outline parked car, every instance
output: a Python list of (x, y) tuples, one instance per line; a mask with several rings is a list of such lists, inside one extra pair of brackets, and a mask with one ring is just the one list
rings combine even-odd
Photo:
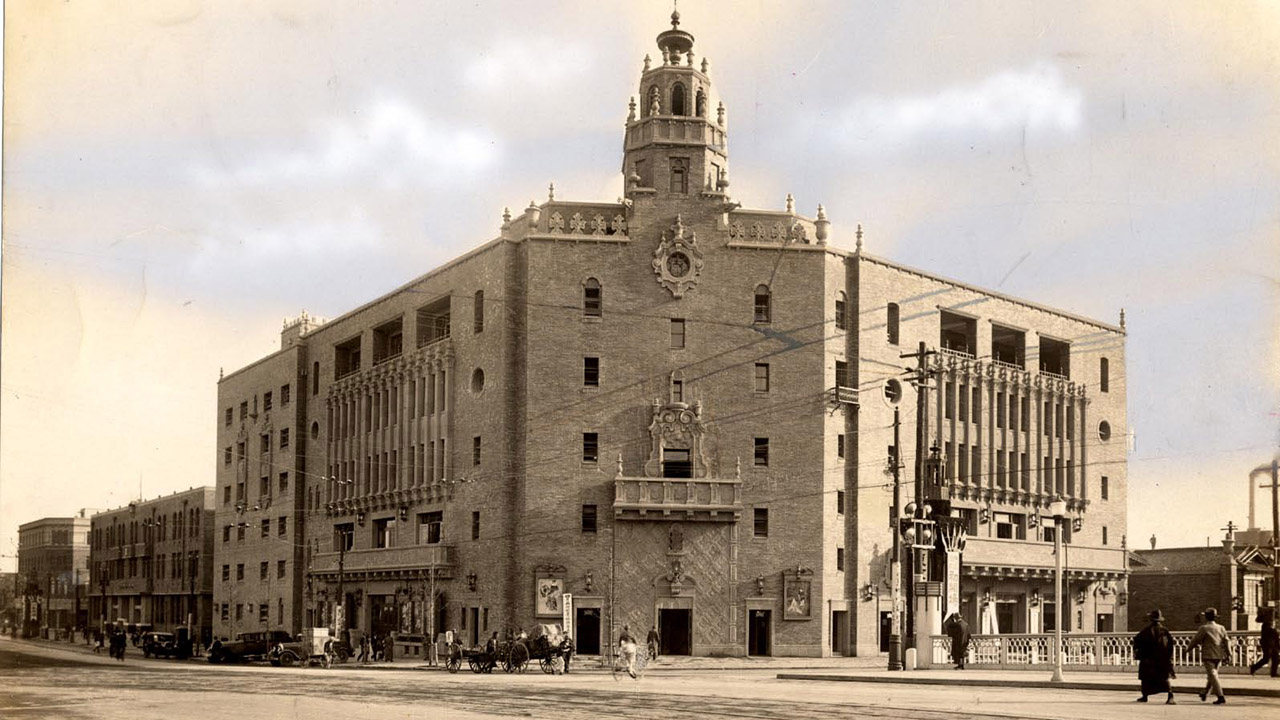
[(215, 641), (209, 651), (208, 658), (211, 663), (238, 662), (266, 657), (275, 645), (281, 643), (292, 643), (293, 639), (288, 632), (279, 630), (238, 633), (235, 639), (230, 641)]
[(178, 654), (177, 640), (174, 634), (166, 632), (145, 632), (142, 637), (141, 646), (145, 657), (172, 657)]
[(311, 655), (310, 649), (301, 636), (292, 640), (279, 642), (273, 645), (267, 655), (268, 660), (272, 666), (293, 666)]

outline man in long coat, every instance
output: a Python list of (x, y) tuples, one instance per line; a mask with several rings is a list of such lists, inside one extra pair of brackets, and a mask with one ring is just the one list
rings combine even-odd
[(1164, 620), (1161, 612), (1158, 608), (1149, 614), (1150, 624), (1137, 634), (1133, 639), (1134, 653), (1139, 665), (1138, 673), (1141, 685), (1141, 696), (1137, 702), (1147, 702), (1149, 695), (1167, 693), (1166, 704), (1176, 704), (1169, 680), (1174, 677), (1173, 660), (1174, 643), (1171, 634), (1163, 624)]
[(951, 638), (951, 645), (950, 650), (955, 669), (963, 669), (971, 636), (967, 623), (959, 613), (953, 613), (944, 624), (944, 632)]

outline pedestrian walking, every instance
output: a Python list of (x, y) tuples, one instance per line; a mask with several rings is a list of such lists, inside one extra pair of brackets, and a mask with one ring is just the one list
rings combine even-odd
[(1148, 696), (1167, 692), (1166, 704), (1176, 704), (1169, 679), (1176, 677), (1173, 665), (1174, 644), (1171, 634), (1164, 625), (1164, 618), (1160, 610), (1156, 609), (1149, 614), (1150, 624), (1133, 638), (1134, 654), (1139, 663), (1138, 674), (1141, 686), (1141, 696), (1137, 702), (1148, 702)]
[(619, 637), (619, 644), (620, 658), (623, 662), (628, 675), (633, 678), (637, 678), (636, 666), (637, 646), (636, 641), (629, 631), (629, 626), (624, 624), (623, 629)]
[(648, 647), (649, 656), (650, 660), (656, 660), (659, 654), (660, 636), (655, 626), (652, 626), (647, 636), (646, 643)]
[(1280, 664), (1280, 632), (1274, 627), (1274, 620), (1269, 617), (1262, 621), (1260, 641), (1261, 657), (1249, 667), (1251, 675), (1256, 674), (1257, 670), (1270, 662), (1270, 677), (1278, 677), (1277, 669)]
[(1218, 669), (1221, 664), (1229, 661), (1226, 630), (1216, 622), (1217, 612), (1215, 608), (1208, 608), (1204, 611), (1205, 623), (1199, 627), (1196, 635), (1188, 646), (1188, 651), (1200, 646), (1202, 661), (1206, 675), (1206, 687), (1199, 695), (1203, 703), (1210, 692), (1218, 696), (1214, 704), (1226, 704), (1225, 696), (1219, 680)]
[(950, 652), (955, 669), (964, 670), (968, 647), (971, 640), (971, 635), (967, 623), (959, 613), (953, 612), (944, 624), (943, 630), (951, 638), (951, 647)]
[(366, 664), (370, 661), (371, 651), (371, 642), (368, 635), (362, 635), (360, 643), (360, 649), (359, 662), (362, 664)]

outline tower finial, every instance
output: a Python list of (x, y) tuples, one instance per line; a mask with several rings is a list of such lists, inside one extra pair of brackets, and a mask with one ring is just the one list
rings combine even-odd
[(673, 29), (678, 29), (680, 22), (680, 16), (678, 10), (678, 0), (673, 0), (673, 12), (671, 16), (672, 26)]
[(549, 184), (548, 193), (549, 191), (548, 197), (548, 201), (555, 201), (554, 193), (555, 189), (553, 182)]
[(1120, 311), (1119, 324), (1121, 329), (1126, 329), (1126, 322), (1125, 311), (1122, 307)]
[(794, 213), (794, 199), (791, 193), (787, 193), (786, 198), (786, 212), (790, 213)]
[(855, 235), (856, 237), (856, 251), (861, 252), (863, 248), (863, 230), (862, 225), (858, 222)]

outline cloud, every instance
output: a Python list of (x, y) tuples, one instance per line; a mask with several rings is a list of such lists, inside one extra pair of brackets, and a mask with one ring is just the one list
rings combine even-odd
[(482, 52), (462, 70), (462, 79), (473, 89), (485, 92), (526, 92), (530, 89), (563, 88), (565, 83), (575, 76), (580, 77), (595, 69), (591, 61), (592, 56), (583, 44), (556, 42), (549, 38), (543, 37), (530, 40), (506, 38)]
[(933, 94), (895, 97), (865, 96), (855, 98), (840, 114), (839, 132), (849, 149), (859, 152), (872, 152), (910, 143), (928, 142), (948, 135), (993, 136), (1013, 129), (1070, 135), (1081, 125), (1084, 101), (1082, 90), (1067, 84), (1057, 66), (1047, 63), (1038, 63), (1022, 70), (1005, 70), (971, 85), (950, 87)]
[(473, 175), (491, 166), (500, 153), (497, 141), (486, 132), (468, 128), (450, 127), (429, 118), (408, 102), (400, 99), (382, 99), (375, 102), (355, 120), (335, 120), (326, 122), (312, 140), (311, 146), (295, 152), (267, 154), (230, 169), (219, 169), (202, 166), (194, 170), (195, 180), (210, 188), (240, 187), (247, 189), (278, 186), (282, 184), (342, 184), (373, 176), (385, 186), (397, 187), (406, 182), (446, 185), (460, 174)]

